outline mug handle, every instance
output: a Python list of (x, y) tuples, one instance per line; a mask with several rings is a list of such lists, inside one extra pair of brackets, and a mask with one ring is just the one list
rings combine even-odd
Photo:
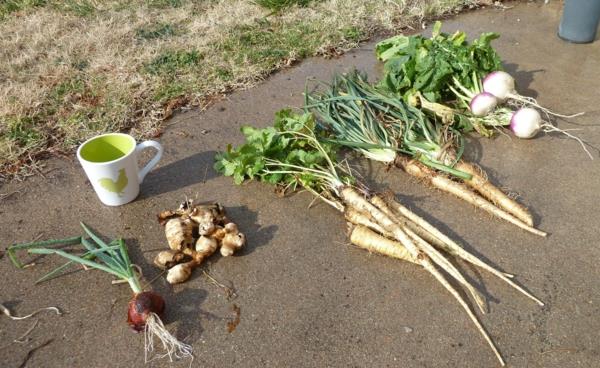
[(162, 156), (163, 152), (163, 147), (158, 142), (154, 141), (144, 141), (137, 145), (135, 149), (136, 156), (144, 149), (150, 147), (155, 148), (157, 151), (156, 155), (150, 160), (146, 166), (139, 171), (138, 176), (138, 180), (141, 185), (145, 177), (152, 168), (158, 163)]

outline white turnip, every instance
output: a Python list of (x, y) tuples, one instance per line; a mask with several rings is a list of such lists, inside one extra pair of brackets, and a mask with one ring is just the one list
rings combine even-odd
[(474, 96), (471, 100), (469, 107), (473, 115), (480, 117), (485, 116), (495, 109), (498, 103), (498, 99), (492, 94), (487, 92), (483, 92)]
[(570, 115), (565, 115), (556, 113), (540, 105), (534, 98), (520, 95), (516, 90), (514, 78), (509, 74), (503, 71), (494, 71), (485, 77), (482, 84), (484, 91), (492, 94), (502, 102), (507, 101), (520, 106), (533, 107), (537, 108), (547, 114), (565, 118), (571, 118), (582, 115), (584, 112)]
[(593, 159), (593, 157), (582, 140), (566, 131), (558, 128), (543, 120), (537, 109), (526, 107), (518, 110), (512, 115), (510, 122), (510, 129), (517, 137), (526, 139), (534, 137), (539, 131), (543, 131), (547, 133), (552, 132), (556, 132), (561, 133), (572, 139), (577, 140), (590, 158)]
[(521, 108), (513, 114), (510, 123), (510, 129), (517, 137), (525, 139), (533, 138), (542, 128), (543, 124), (541, 116), (538, 111), (532, 108)]

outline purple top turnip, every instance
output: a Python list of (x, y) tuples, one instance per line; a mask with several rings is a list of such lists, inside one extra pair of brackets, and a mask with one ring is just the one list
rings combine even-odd
[(532, 108), (521, 108), (514, 113), (511, 119), (510, 124), (510, 128), (517, 137), (527, 139), (532, 138), (541, 130), (542, 126), (542, 120), (541, 116), (538, 111)]
[(483, 92), (474, 96), (470, 102), (469, 107), (473, 115), (480, 117), (488, 115), (492, 111), (496, 108), (498, 101), (496, 97), (492, 94), (487, 92)]
[(492, 94), (501, 102), (510, 101), (508, 102), (519, 107), (523, 106), (536, 108), (547, 114), (565, 118), (571, 118), (584, 114), (580, 113), (569, 115), (565, 115), (554, 112), (540, 105), (535, 98), (521, 95), (516, 91), (514, 78), (509, 74), (503, 71), (494, 71), (485, 77), (482, 83), (484, 91)]
[(515, 82), (513, 77), (509, 74), (503, 71), (494, 71), (486, 76), (483, 81), (483, 89), (484, 91), (493, 95), (502, 102), (516, 94), (515, 89)]

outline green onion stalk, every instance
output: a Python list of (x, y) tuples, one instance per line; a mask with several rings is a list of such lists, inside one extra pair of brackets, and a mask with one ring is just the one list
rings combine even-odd
[[(20, 269), (25, 266), (17, 257), (17, 252), (26, 250), (29, 254), (46, 255), (55, 255), (65, 258), (67, 262), (37, 280), (36, 283), (47, 281), (56, 277), (69, 267), (75, 265), (80, 265), (108, 273), (127, 283), (134, 294), (128, 305), (128, 323), (131, 328), (138, 332), (144, 331), (145, 341), (145, 362), (155, 359), (149, 357), (154, 350), (154, 343), (155, 337), (162, 345), (164, 352), (154, 358), (168, 357), (172, 362), (174, 358), (193, 358), (191, 346), (180, 341), (167, 330), (160, 318), (165, 309), (164, 299), (157, 293), (150, 291), (144, 291), (140, 281), (140, 276), (136, 271), (136, 266), (131, 262), (126, 245), (123, 239), (116, 239), (107, 243), (94, 233), (85, 224), (80, 223), (87, 236), (81, 236), (13, 245), (8, 247), (7, 253), (13, 264)], [(66, 246), (82, 246), (82, 252), (76, 253), (65, 250)]]
[(398, 156), (408, 156), (431, 168), (462, 179), (470, 179), (472, 175), (453, 168), (462, 155), (464, 144), (462, 136), (449, 125), (434, 124), (428, 116), (419, 109), (373, 86), (368, 82), (366, 74), (355, 70), (349, 73), (336, 75), (331, 84), (320, 82), (321, 87), (312, 92), (305, 91), (305, 110), (314, 112), (322, 129), (330, 133), (332, 142), (356, 150), (367, 158), (389, 164), (394, 164)]

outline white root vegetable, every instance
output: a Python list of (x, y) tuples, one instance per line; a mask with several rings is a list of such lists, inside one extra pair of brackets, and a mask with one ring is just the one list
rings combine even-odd
[(215, 238), (211, 237), (204, 236), (200, 236), (196, 242), (195, 248), (196, 252), (204, 253), (208, 253), (211, 254), (215, 252), (218, 246), (218, 242)]
[(485, 330), (476, 316), (458, 292), (434, 266), (428, 256), (420, 250), (401, 227), (397, 224), (378, 208), (370, 203), (359, 193), (354, 189), (350, 187), (345, 187), (340, 190), (341, 197), (346, 204), (355, 208), (360, 211), (366, 212), (374, 219), (385, 229), (394, 235), (395, 239), (405, 246), (409, 253), (413, 257), (445, 287), (453, 296), (458, 301), (489, 345), (500, 362), (503, 367), (505, 364), (503, 359), (492, 340)]
[[(396, 223), (403, 227), (403, 229), (422, 251), (426, 254), (439, 266), (466, 288), (472, 296), (482, 313), (486, 313), (486, 305), (483, 296), (474, 288), (472, 284), (468, 282), (456, 267), (447, 260), (443, 255), (406, 226), (396, 221)], [(381, 211), (394, 220), (396, 217), (391, 209), (381, 197), (375, 196), (370, 200), (372, 204), (378, 207)]]
[(177, 251), (182, 251), (191, 248), (193, 243), (193, 235), (194, 223), (188, 218), (176, 217), (168, 220), (165, 225), (165, 234), (170, 248)]
[(398, 242), (378, 234), (369, 228), (362, 225), (358, 225), (353, 228), (350, 237), (351, 243), (370, 252), (418, 264), (418, 263), (410, 254), (403, 245)]
[(514, 276), (511, 274), (503, 272), (489, 265), (467, 251), (424, 219), (414, 213), (400, 203), (394, 200), (386, 201), (395, 213), (402, 215), (409, 219), (427, 232), (439, 240), (434, 245), (442, 244), (441, 249), (487, 271), (503, 280), (522, 294), (536, 302), (539, 306), (544, 306), (544, 303), (511, 280)]
[(344, 213), (346, 220), (355, 225), (358, 225), (369, 228), (375, 231), (388, 237), (393, 237), (388, 233), (378, 224), (369, 216), (365, 214), (350, 207), (345, 207)]
[(510, 197), (496, 186), (490, 183), (484, 175), (483, 171), (474, 165), (459, 159), (454, 168), (456, 169), (470, 174), (473, 178), (463, 181), (474, 189), (487, 199), (500, 208), (510, 213), (529, 226), (534, 226), (533, 216), (531, 214), (525, 207)]
[(582, 147), (589, 157), (593, 159), (592, 155), (587, 148), (585, 144), (581, 139), (565, 130), (560, 129), (549, 123), (544, 121), (538, 111), (533, 108), (525, 107), (518, 110), (512, 115), (509, 128), (517, 137), (525, 139), (533, 138), (536, 135), (541, 131), (548, 133), (553, 132), (561, 133), (572, 139), (576, 140)]
[(510, 97), (511, 94), (516, 94), (515, 87), (515, 82), (513, 77), (509, 74), (503, 71), (494, 71), (485, 77), (482, 83), (484, 91), (493, 95), (501, 101), (503, 102)]
[(411, 175), (421, 179), (425, 180), (433, 186), (445, 192), (450, 193), (475, 206), (495, 216), (511, 223), (526, 231), (539, 236), (544, 237), (548, 235), (544, 232), (528, 225), (509, 213), (497, 207), (479, 195), (467, 189), (462, 185), (454, 181), (443, 175), (434, 172), (418, 162), (399, 155), (396, 160), (395, 164)]
[(511, 130), (517, 137), (525, 139), (533, 138), (542, 128), (542, 120), (541, 116), (538, 111), (532, 108), (521, 108), (514, 113), (511, 119), (510, 126), (509, 126)]
[(515, 101), (518, 104), (537, 108), (550, 115), (565, 118), (573, 118), (584, 114), (583, 112), (570, 115), (565, 115), (556, 113), (540, 105), (534, 98), (520, 95), (516, 90), (514, 78), (509, 74), (503, 71), (494, 71), (486, 76), (482, 82), (484, 91), (493, 95), (502, 102), (509, 100)]
[(471, 100), (469, 107), (473, 115), (478, 117), (482, 117), (487, 115), (496, 108), (498, 103), (498, 99), (492, 94), (487, 92), (483, 92), (474, 96)]

